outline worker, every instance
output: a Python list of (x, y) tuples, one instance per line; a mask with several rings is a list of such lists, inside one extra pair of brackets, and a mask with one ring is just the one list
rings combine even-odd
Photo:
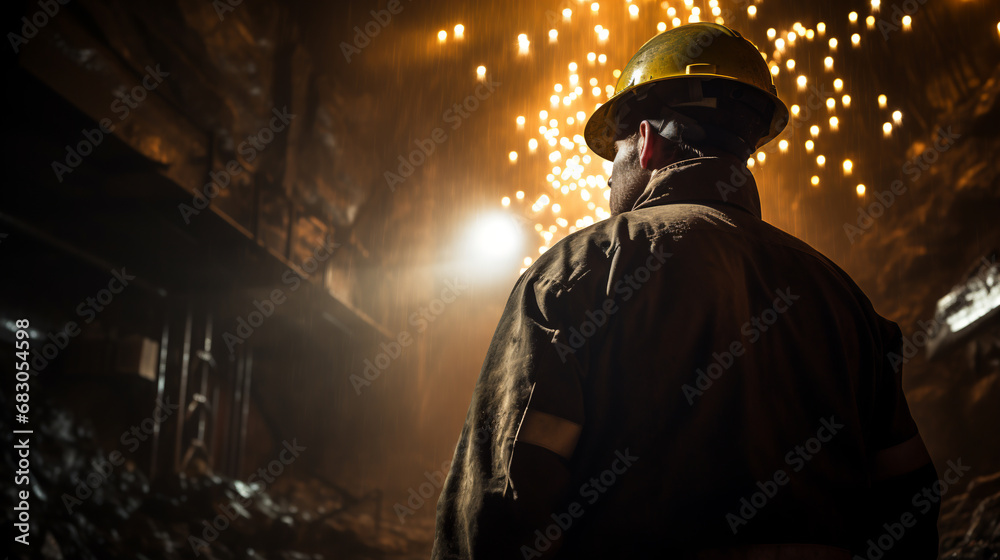
[(588, 119), (584, 135), (591, 151), (614, 163), (609, 183), (611, 217), (565, 237), (537, 259), (517, 280), (490, 345), (438, 504), (434, 559), (630, 558), (879, 560), (936, 558), (938, 501), (930, 492), (938, 478), (901, 391), (900, 328), (876, 313), (868, 299), (844, 271), (806, 243), (762, 221), (759, 197), (747, 158), (781, 133), (789, 118), (760, 51), (736, 31), (714, 23), (694, 23), (659, 34), (642, 46), (621, 72), (614, 95)]

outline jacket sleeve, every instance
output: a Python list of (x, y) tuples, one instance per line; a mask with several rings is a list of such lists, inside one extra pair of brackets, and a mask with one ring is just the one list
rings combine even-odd
[(883, 346), (881, 369), (875, 383), (875, 410), (873, 432), (873, 479), (880, 480), (908, 473), (930, 462), (930, 458), (920, 437), (918, 429), (911, 415), (902, 387), (902, 376), (903, 364), (906, 360), (901, 331), (896, 323), (880, 318)]
[(543, 526), (568, 490), (570, 461), (584, 422), (579, 362), (560, 339), (567, 323), (573, 322), (567, 312), (568, 290), (556, 281), (526, 275), (519, 280), (508, 301), (484, 361), (453, 462), (438, 505), (437, 533), (432, 558), (460, 558), (467, 559), (524, 557), (524, 546), (532, 547), (532, 535)]
[(938, 557), (938, 541), (937, 520), (940, 508), (940, 500), (924, 501), (929, 507), (917, 508), (915, 498), (933, 489), (938, 477), (908, 407), (902, 388), (902, 368), (907, 352), (899, 327), (895, 323), (882, 319), (884, 350), (881, 371), (875, 386), (872, 464), (872, 486), (870, 496), (870, 507), (864, 508), (866, 528), (854, 547), (862, 551), (869, 539), (878, 539), (889, 526), (905, 528), (893, 537), (897, 539), (891, 550), (887, 551), (883, 560), (932, 560)]

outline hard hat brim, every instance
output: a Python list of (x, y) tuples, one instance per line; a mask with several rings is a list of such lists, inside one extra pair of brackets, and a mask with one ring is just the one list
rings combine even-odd
[(653, 88), (662, 87), (667, 82), (675, 82), (681, 80), (697, 80), (701, 81), (722, 80), (750, 88), (768, 97), (774, 104), (774, 112), (772, 116), (768, 134), (761, 138), (755, 147), (758, 149), (777, 137), (785, 127), (789, 119), (789, 111), (784, 102), (772, 93), (728, 76), (700, 73), (696, 75), (670, 76), (651, 80), (630, 87), (620, 92), (596, 109), (585, 125), (584, 137), (588, 146), (595, 154), (612, 162), (615, 154), (614, 141), (621, 139), (624, 132), (621, 128), (619, 111), (633, 102), (644, 99)]

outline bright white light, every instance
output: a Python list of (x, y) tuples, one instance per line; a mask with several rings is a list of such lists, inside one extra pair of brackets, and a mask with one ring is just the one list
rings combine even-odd
[[(995, 266), (979, 273), (969, 284), (970, 288), (962, 297), (963, 301), (961, 306), (956, 309), (945, 318), (952, 332), (959, 332), (1000, 306), (1000, 276)], [(946, 308), (958, 298), (950, 294), (938, 302), (938, 309)]]
[(482, 264), (493, 264), (499, 266), (507, 266), (521, 253), (523, 242), (521, 229), (514, 217), (509, 214), (501, 212), (491, 212), (480, 217), (471, 225), (467, 238), (466, 249), (472, 260), (476, 262), (477, 268), (482, 268)]

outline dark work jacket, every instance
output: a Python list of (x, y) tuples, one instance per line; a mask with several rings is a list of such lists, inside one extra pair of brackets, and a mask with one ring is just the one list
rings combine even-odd
[[(899, 351), (902, 336), (896, 324), (877, 315), (867, 298), (844, 271), (804, 242), (762, 221), (757, 187), (742, 159), (706, 157), (683, 161), (656, 171), (634, 209), (569, 235), (543, 254), (517, 281), (489, 347), (438, 506), (434, 559), (535, 558), (555, 553), (558, 558), (678, 557), (674, 553), (741, 543), (813, 543), (848, 548), (858, 535), (877, 453), (919, 438), (888, 354)], [(568, 483), (553, 482), (550, 511), (524, 512), (511, 471), (530, 472), (542, 486), (557, 480), (555, 463)], [(539, 448), (552, 455), (535, 465)]]

